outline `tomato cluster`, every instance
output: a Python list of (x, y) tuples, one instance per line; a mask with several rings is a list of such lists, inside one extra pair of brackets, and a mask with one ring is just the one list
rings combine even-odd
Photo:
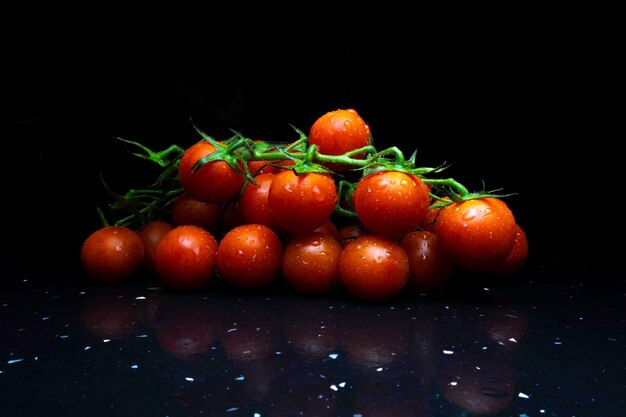
[(199, 290), (218, 280), (232, 287), (248, 291), (262, 289), (281, 282), (300, 294), (324, 294), (339, 288), (360, 301), (377, 302), (389, 300), (405, 291), (420, 292), (441, 291), (458, 270), (502, 276), (513, 274), (523, 266), (528, 255), (528, 239), (501, 194), (472, 193), (454, 179), (430, 178), (442, 169), (416, 167), (414, 154), (408, 161), (399, 149), (394, 147), (380, 151), (373, 146), (370, 128), (354, 109), (341, 109), (325, 113), (313, 123), (308, 135), (296, 129), (300, 139), (290, 143), (267, 142), (249, 139), (238, 133), (228, 140), (218, 141), (197, 129), (202, 138), (186, 149), (174, 145), (161, 152), (154, 152), (135, 142), (125, 141), (141, 148), (146, 153), (136, 155), (160, 164), (164, 171), (151, 187), (145, 190), (132, 190), (123, 195), (110, 192), (114, 199), (109, 208), (125, 215), (111, 224), (100, 210), (103, 227), (86, 238), (81, 249), (81, 265), (94, 281), (117, 282), (128, 279), (141, 270), (154, 274), (164, 287), (174, 290)]

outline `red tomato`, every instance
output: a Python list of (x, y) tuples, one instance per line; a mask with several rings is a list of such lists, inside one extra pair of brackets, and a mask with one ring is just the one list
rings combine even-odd
[(516, 225), (516, 234), (512, 250), (504, 260), (493, 267), (489, 272), (496, 275), (508, 275), (517, 272), (526, 262), (528, 255), (528, 240), (525, 231), (518, 225)]
[(172, 221), (175, 226), (189, 225), (193, 225), (214, 231), (219, 226), (221, 206), (216, 203), (210, 203), (198, 200), (185, 193), (183, 193), (174, 200), (171, 209), (171, 217)]
[(187, 194), (197, 200), (209, 203), (224, 203), (230, 200), (236, 196), (244, 185), (244, 177), (225, 161), (212, 161), (202, 166), (199, 170), (194, 173), (191, 169), (197, 161), (215, 151), (215, 147), (210, 143), (206, 141), (200, 141), (186, 149), (181, 159), (178, 172), (181, 184)]
[(97, 230), (87, 237), (81, 246), (80, 257), (83, 268), (91, 278), (97, 281), (111, 283), (118, 282), (131, 278), (142, 265), (144, 258), (144, 245), (138, 233), (126, 227), (116, 226), (106, 226)]
[(409, 271), (409, 261), (406, 253), (399, 243), (391, 239), (376, 235), (363, 235), (352, 241), (344, 248), (339, 261), (340, 280), (350, 294), (359, 300), (370, 302), (379, 302), (386, 301), (398, 295), (402, 290), (407, 282)]
[(512, 212), (504, 201), (497, 198), (490, 197), (488, 198), (472, 199), (450, 204), (441, 209), (433, 226), (433, 231), (437, 236), (441, 247), (449, 254), (456, 265), (469, 271), (482, 272), (488, 271), (501, 262), (510, 254), (515, 241), (516, 231), (516, 221)]
[(398, 171), (380, 171), (362, 178), (357, 184), (352, 195), (355, 212), (362, 225), (366, 228), (369, 233), (377, 234), (396, 239), (416, 229), (422, 222), (427, 213), (430, 202), (429, 188), (419, 177)]
[(440, 247), (435, 234), (428, 231), (415, 231), (409, 233), (402, 238), (400, 242), (401, 246), (405, 249), (409, 260), (409, 276), (407, 282), (407, 288), (414, 292), (431, 292), (440, 290), (449, 282), (453, 275), (455, 266), (451, 259), (443, 251)]
[(177, 290), (193, 290), (201, 288), (209, 284), (213, 280), (218, 246), (218, 242), (210, 232), (197, 226), (189, 225), (176, 227), (165, 235), (157, 245), (154, 252), (154, 262), (155, 270), (162, 284), (166, 287)]
[(257, 184), (247, 183), (238, 199), (238, 207), (243, 223), (254, 224), (263, 224), (277, 231), (279, 228), (270, 211), (268, 200), (269, 188), (276, 174), (269, 172), (260, 174), (255, 177)]
[(291, 170), (283, 170), (275, 176), (269, 188), (268, 201), (272, 216), (277, 224), (288, 232), (298, 233), (311, 231), (321, 226), (329, 220), (333, 212), (338, 199), (338, 194), (335, 181), (331, 175), (313, 172), (297, 175)]
[(282, 244), (277, 234), (267, 226), (258, 224), (245, 224), (234, 228), (227, 232), (220, 242), (217, 255), (217, 266), (220, 276), (228, 283), (239, 288), (251, 290), (267, 287), (277, 279), (281, 269), (282, 251)]
[(167, 232), (171, 231), (174, 227), (173, 225), (167, 222), (159, 220), (155, 220), (147, 223), (138, 231), (138, 233), (144, 245), (144, 267), (152, 272), (154, 269), (154, 250), (156, 246)]
[[(371, 141), (370, 132), (370, 128), (354, 109), (340, 109), (328, 112), (316, 120), (311, 127), (309, 135), (309, 145), (316, 145), (320, 153), (328, 155), (341, 155), (347, 152), (361, 148), (369, 145)], [(337, 172), (345, 171), (351, 167), (340, 164), (325, 164), (327, 168)], [(359, 158), (365, 157), (363, 152), (352, 157)]]
[(285, 248), (282, 259), (282, 270), (285, 279), (292, 289), (299, 293), (306, 294), (322, 294), (330, 292), (339, 282), (339, 259), (341, 255), (342, 248), (338, 241), (331, 235), (327, 233), (314, 231), (293, 236)]

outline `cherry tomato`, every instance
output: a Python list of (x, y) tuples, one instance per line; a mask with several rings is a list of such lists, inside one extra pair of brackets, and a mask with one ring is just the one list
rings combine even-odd
[(409, 260), (409, 276), (407, 282), (407, 287), (410, 291), (417, 292), (435, 292), (441, 290), (449, 282), (453, 275), (455, 266), (451, 259), (443, 251), (440, 247), (435, 234), (427, 230), (410, 232), (401, 239), (400, 244), (404, 248)]
[(368, 234), (359, 237), (352, 241), (344, 248), (339, 261), (340, 280), (348, 292), (357, 299), (368, 302), (380, 302), (390, 300), (401, 292), (407, 281), (409, 273), (409, 263), (407, 254), (399, 243), (386, 237)]
[(518, 271), (526, 262), (528, 255), (528, 240), (525, 231), (517, 223), (516, 228), (516, 234), (512, 250), (506, 258), (501, 262), (497, 264), (487, 272), (489, 272), (495, 275), (509, 275)]
[(297, 175), (291, 170), (283, 170), (275, 176), (270, 186), (268, 196), (268, 203), (274, 221), (287, 232), (298, 233), (311, 231), (321, 226), (329, 220), (333, 212), (338, 199), (338, 194), (335, 181), (331, 175), (323, 173), (314, 172)]
[(219, 160), (210, 162), (204, 165), (197, 171), (193, 173), (192, 168), (197, 161), (215, 151), (215, 147), (210, 143), (204, 140), (198, 142), (186, 149), (181, 159), (178, 172), (181, 184), (186, 193), (193, 198), (197, 200), (209, 203), (224, 203), (235, 197), (240, 191), (244, 184), (244, 177), (234, 168), (224, 161)]
[(174, 200), (171, 207), (171, 215), (172, 223), (176, 226), (189, 225), (193, 225), (207, 229), (211, 231), (215, 231), (220, 221), (220, 214), (221, 208), (220, 204), (201, 201), (193, 198), (184, 192)]
[(156, 246), (167, 232), (171, 231), (174, 227), (173, 225), (167, 222), (159, 220), (154, 220), (145, 224), (138, 232), (139, 235), (144, 245), (144, 267), (150, 271), (154, 271), (154, 250)]
[(128, 279), (133, 276), (143, 263), (144, 257), (144, 245), (138, 233), (126, 227), (118, 226), (105, 226), (93, 232), (83, 242), (80, 253), (80, 258), (83, 268), (91, 278), (97, 281), (109, 283), (119, 282)]
[(222, 278), (228, 283), (239, 288), (251, 290), (267, 287), (277, 279), (281, 269), (282, 251), (282, 244), (277, 234), (270, 228), (264, 225), (256, 224), (243, 224), (228, 231), (220, 242), (217, 255), (217, 268)]
[[(354, 109), (340, 109), (328, 112), (317, 119), (311, 127), (309, 135), (309, 145), (316, 145), (320, 153), (328, 155), (341, 155), (347, 152), (367, 146), (371, 143), (371, 139), (370, 128)], [(343, 172), (351, 167), (347, 165), (335, 164), (324, 164), (328, 168), (336, 172)], [(356, 158), (360, 158), (364, 157), (365, 153), (360, 153), (352, 157)]]
[(505, 202), (498, 198), (491, 197), (487, 198), (473, 199), (453, 203), (441, 209), (433, 225), (433, 231), (437, 236), (441, 247), (450, 255), (453, 262), (458, 266), (469, 271), (480, 272), (488, 271), (501, 262), (510, 254), (515, 241), (516, 231), (516, 221), (513, 214)]
[(216, 239), (208, 230), (192, 225), (185, 225), (176, 227), (165, 235), (157, 245), (153, 254), (155, 270), (161, 282), (164, 286), (172, 289), (185, 291), (198, 289), (206, 286), (214, 279), (218, 244)]
[(429, 187), (417, 176), (398, 171), (378, 171), (363, 178), (358, 182), (353, 192), (352, 197), (355, 212), (361, 223), (369, 233), (377, 234), (396, 239), (416, 229), (422, 222), (427, 213), (430, 202)]
[(279, 228), (277, 223), (272, 216), (269, 206), (268, 200), (269, 188), (276, 174), (269, 172), (258, 174), (255, 178), (257, 184), (251, 183), (246, 184), (238, 200), (238, 207), (243, 223), (254, 224), (262, 224), (267, 226), (276, 231)]
[(291, 288), (302, 294), (322, 294), (330, 292), (339, 282), (339, 259), (342, 252), (342, 248), (338, 241), (331, 235), (327, 233), (314, 231), (293, 236), (285, 247), (282, 259), (282, 269), (284, 277)]

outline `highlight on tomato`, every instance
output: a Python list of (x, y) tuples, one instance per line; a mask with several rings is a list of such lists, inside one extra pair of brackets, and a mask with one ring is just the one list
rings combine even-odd
[(292, 170), (286, 169), (275, 175), (268, 192), (268, 204), (273, 220), (285, 231), (293, 233), (299, 233), (311, 231), (325, 224), (330, 218), (334, 211), (338, 198), (338, 194), (336, 182), (330, 174), (318, 172), (310, 172), (298, 174)]
[(253, 290), (266, 288), (276, 281), (280, 274), (283, 251), (282, 243), (276, 232), (267, 226), (259, 224), (243, 224), (228, 231), (220, 241), (217, 253), (217, 269), (221, 278), (227, 283), (236, 288), (247, 290)]
[(431, 199), (429, 195), (429, 188), (418, 176), (395, 170), (383, 170), (368, 175), (359, 180), (352, 194), (352, 202), (359, 221), (369, 233), (382, 235), (391, 238), (397, 239), (414, 230), (421, 224), (427, 213)]
[(106, 283), (114, 283), (124, 281), (132, 277), (144, 263), (144, 244), (137, 232), (126, 227), (122, 226), (107, 225), (91, 233), (83, 242), (80, 249), (80, 260), (83, 270), (95, 281)]
[(463, 200), (459, 202), (454, 202), (440, 209), (432, 228), (442, 248), (457, 266), (468, 271), (477, 272), (487, 272), (505, 260), (512, 251), (517, 233), (516, 219), (508, 206), (502, 199), (493, 197), (486, 197)]
[(206, 229), (192, 225), (184, 225), (176, 227), (165, 235), (155, 247), (153, 257), (155, 271), (160, 281), (166, 288), (184, 291), (198, 290), (209, 285), (214, 278), (218, 245), (216, 238)]
[(397, 241), (383, 236), (367, 234), (357, 238), (351, 242), (343, 249), (339, 262), (340, 281), (351, 296), (358, 300), (368, 302), (379, 302), (388, 301), (399, 295), (405, 286), (409, 275), (409, 261), (406, 252)]
[(216, 151), (216, 147), (208, 141), (201, 140), (185, 150), (180, 162), (178, 173), (181, 185), (187, 194), (191, 197), (197, 200), (209, 203), (216, 203), (220, 204), (225, 203), (234, 198), (239, 192), (244, 184), (245, 180), (241, 173), (227, 162), (223, 160), (219, 160), (211, 161), (203, 165), (195, 171), (194, 165), (201, 159), (212, 154)]
[[(316, 145), (320, 153), (328, 155), (342, 155), (348, 152), (363, 148), (371, 143), (371, 134), (369, 125), (363, 120), (356, 110), (351, 109), (339, 109), (328, 112), (318, 118), (311, 126), (308, 139), (310, 145)], [(351, 167), (340, 163), (326, 163), (325, 166), (335, 172), (344, 172)], [(358, 153), (352, 156), (355, 158), (363, 158), (366, 153)]]

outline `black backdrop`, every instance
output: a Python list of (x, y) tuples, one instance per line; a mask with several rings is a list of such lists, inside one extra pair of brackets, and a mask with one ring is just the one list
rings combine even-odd
[(114, 137), (138, 141), (159, 151), (173, 143), (186, 146), (198, 139), (190, 120), (219, 140), (230, 136), (229, 128), (262, 140), (291, 140), (296, 137), (289, 124), (306, 131), (316, 118), (332, 109), (353, 107), (370, 124), (377, 147), (399, 146), (407, 155), (418, 149), (418, 161), (425, 166), (451, 164), (445, 175), (454, 177), (472, 190), (501, 188), (516, 195), (507, 200), (530, 239), (530, 262), (540, 267), (621, 273), (624, 225), (620, 142), (624, 137), (624, 32), (546, 27), (421, 27), (405, 9), (391, 9), (351, 16), (338, 12), (333, 18), (321, 12), (269, 22), (256, 16), (188, 14), (184, 17), (155, 20), (116, 16), (98, 23), (91, 20), (28, 22), (16, 25), (4, 48), (9, 122), (3, 130), (3, 195), (2, 214), (6, 256), (16, 268), (56, 269), (76, 266), (79, 243), (99, 224), (94, 208), (106, 198), (100, 182), (101, 173), (112, 188), (123, 191), (151, 176), (151, 170)]

